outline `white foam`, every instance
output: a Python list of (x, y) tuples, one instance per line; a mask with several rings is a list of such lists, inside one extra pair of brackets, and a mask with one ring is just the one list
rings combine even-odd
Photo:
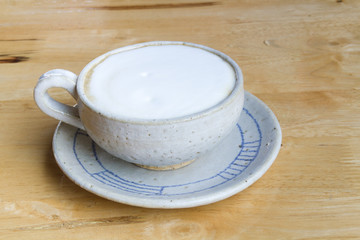
[(233, 89), (235, 82), (235, 72), (229, 64), (218, 56), (207, 51), (194, 47), (179, 45), (164, 45), (160, 46), (149, 46), (115, 54), (108, 57), (93, 69), (92, 75), (88, 76), (86, 94), (91, 102), (114, 116), (145, 119), (163, 119), (179, 117), (202, 111), (215, 105), (224, 99)]

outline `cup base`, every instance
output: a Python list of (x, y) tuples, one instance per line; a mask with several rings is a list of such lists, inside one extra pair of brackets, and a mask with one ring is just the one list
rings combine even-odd
[(194, 162), (197, 159), (193, 159), (179, 164), (164, 166), (152, 166), (137, 164), (134, 163), (136, 166), (147, 169), (151, 170), (160, 171), (173, 170), (181, 168), (186, 166)]

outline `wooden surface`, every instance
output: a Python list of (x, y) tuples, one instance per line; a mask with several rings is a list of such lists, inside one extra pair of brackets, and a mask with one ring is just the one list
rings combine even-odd
[[(2, 0), (0, 4), (0, 172), (0, 239), (360, 239), (360, 3), (356, 0), (288, 1), (284, 0), (242, 1), (179, 1), (18, 1)], [(230, 55), (242, 68), (245, 76), (245, 89), (262, 99), (277, 115), (283, 131), (283, 145), (275, 163), (265, 175), (248, 189), (228, 199), (209, 205), (190, 209), (168, 210), (146, 209), (124, 205), (100, 198), (82, 189), (69, 180), (56, 165), (51, 148), (51, 141), (57, 122), (40, 111), (33, 101), (32, 92), (39, 76), (52, 68), (63, 68), (78, 73), (93, 58), (109, 50), (127, 45), (152, 40), (175, 40), (193, 42), (209, 46)], [(56, 91), (52, 93), (57, 99), (72, 102), (64, 91)]]

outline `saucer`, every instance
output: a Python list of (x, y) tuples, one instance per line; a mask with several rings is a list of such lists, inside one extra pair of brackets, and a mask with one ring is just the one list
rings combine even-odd
[(275, 159), (280, 149), (282, 136), (279, 123), (272, 111), (260, 100), (250, 93), (246, 92), (243, 112), (235, 128), (226, 139), (210, 152), (189, 165), (179, 169), (168, 171), (156, 171), (142, 168), (114, 157), (103, 150), (92, 141), (86, 132), (61, 122), (58, 125), (53, 138), (53, 149), (56, 160), (59, 166), (66, 175), (79, 186), (99, 196), (118, 202), (131, 205), (150, 208), (182, 208), (193, 207), (212, 203), (229, 197), (245, 189), (261, 177), (269, 168)]

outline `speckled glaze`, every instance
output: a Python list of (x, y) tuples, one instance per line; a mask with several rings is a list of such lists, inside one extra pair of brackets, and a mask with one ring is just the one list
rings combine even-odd
[[(196, 44), (180, 42), (148, 42), (117, 49), (100, 56), (88, 64), (82, 71), (77, 79), (76, 90), (78, 105), (77, 107), (80, 119), (74, 113), (74, 109), (59, 115), (52, 112), (40, 104), (44, 97), (40, 94), (53, 85), (48, 83), (35, 88), (35, 99), (41, 109), (47, 114), (72, 125), (86, 130), (88, 134), (98, 145), (111, 154), (126, 161), (155, 169), (168, 169), (175, 165), (182, 166), (186, 163), (198, 158), (219, 144), (234, 128), (240, 116), (243, 106), (244, 99), (243, 80), (241, 71), (237, 64), (228, 56), (216, 50)], [(117, 118), (112, 116), (95, 106), (88, 100), (84, 90), (85, 78), (87, 72), (109, 55), (114, 53), (150, 45), (167, 45), (169, 44), (182, 44), (200, 48), (206, 50), (219, 56), (229, 63), (235, 71), (236, 81), (234, 88), (230, 95), (218, 104), (201, 112), (178, 118), (161, 120), (146, 120)], [(38, 86), (42, 82), (50, 82), (43, 80), (50, 79), (55, 75), (59, 78), (67, 79), (61, 70), (54, 70), (50, 73), (45, 74), (40, 78)], [(62, 107), (57, 113), (65, 109)]]

